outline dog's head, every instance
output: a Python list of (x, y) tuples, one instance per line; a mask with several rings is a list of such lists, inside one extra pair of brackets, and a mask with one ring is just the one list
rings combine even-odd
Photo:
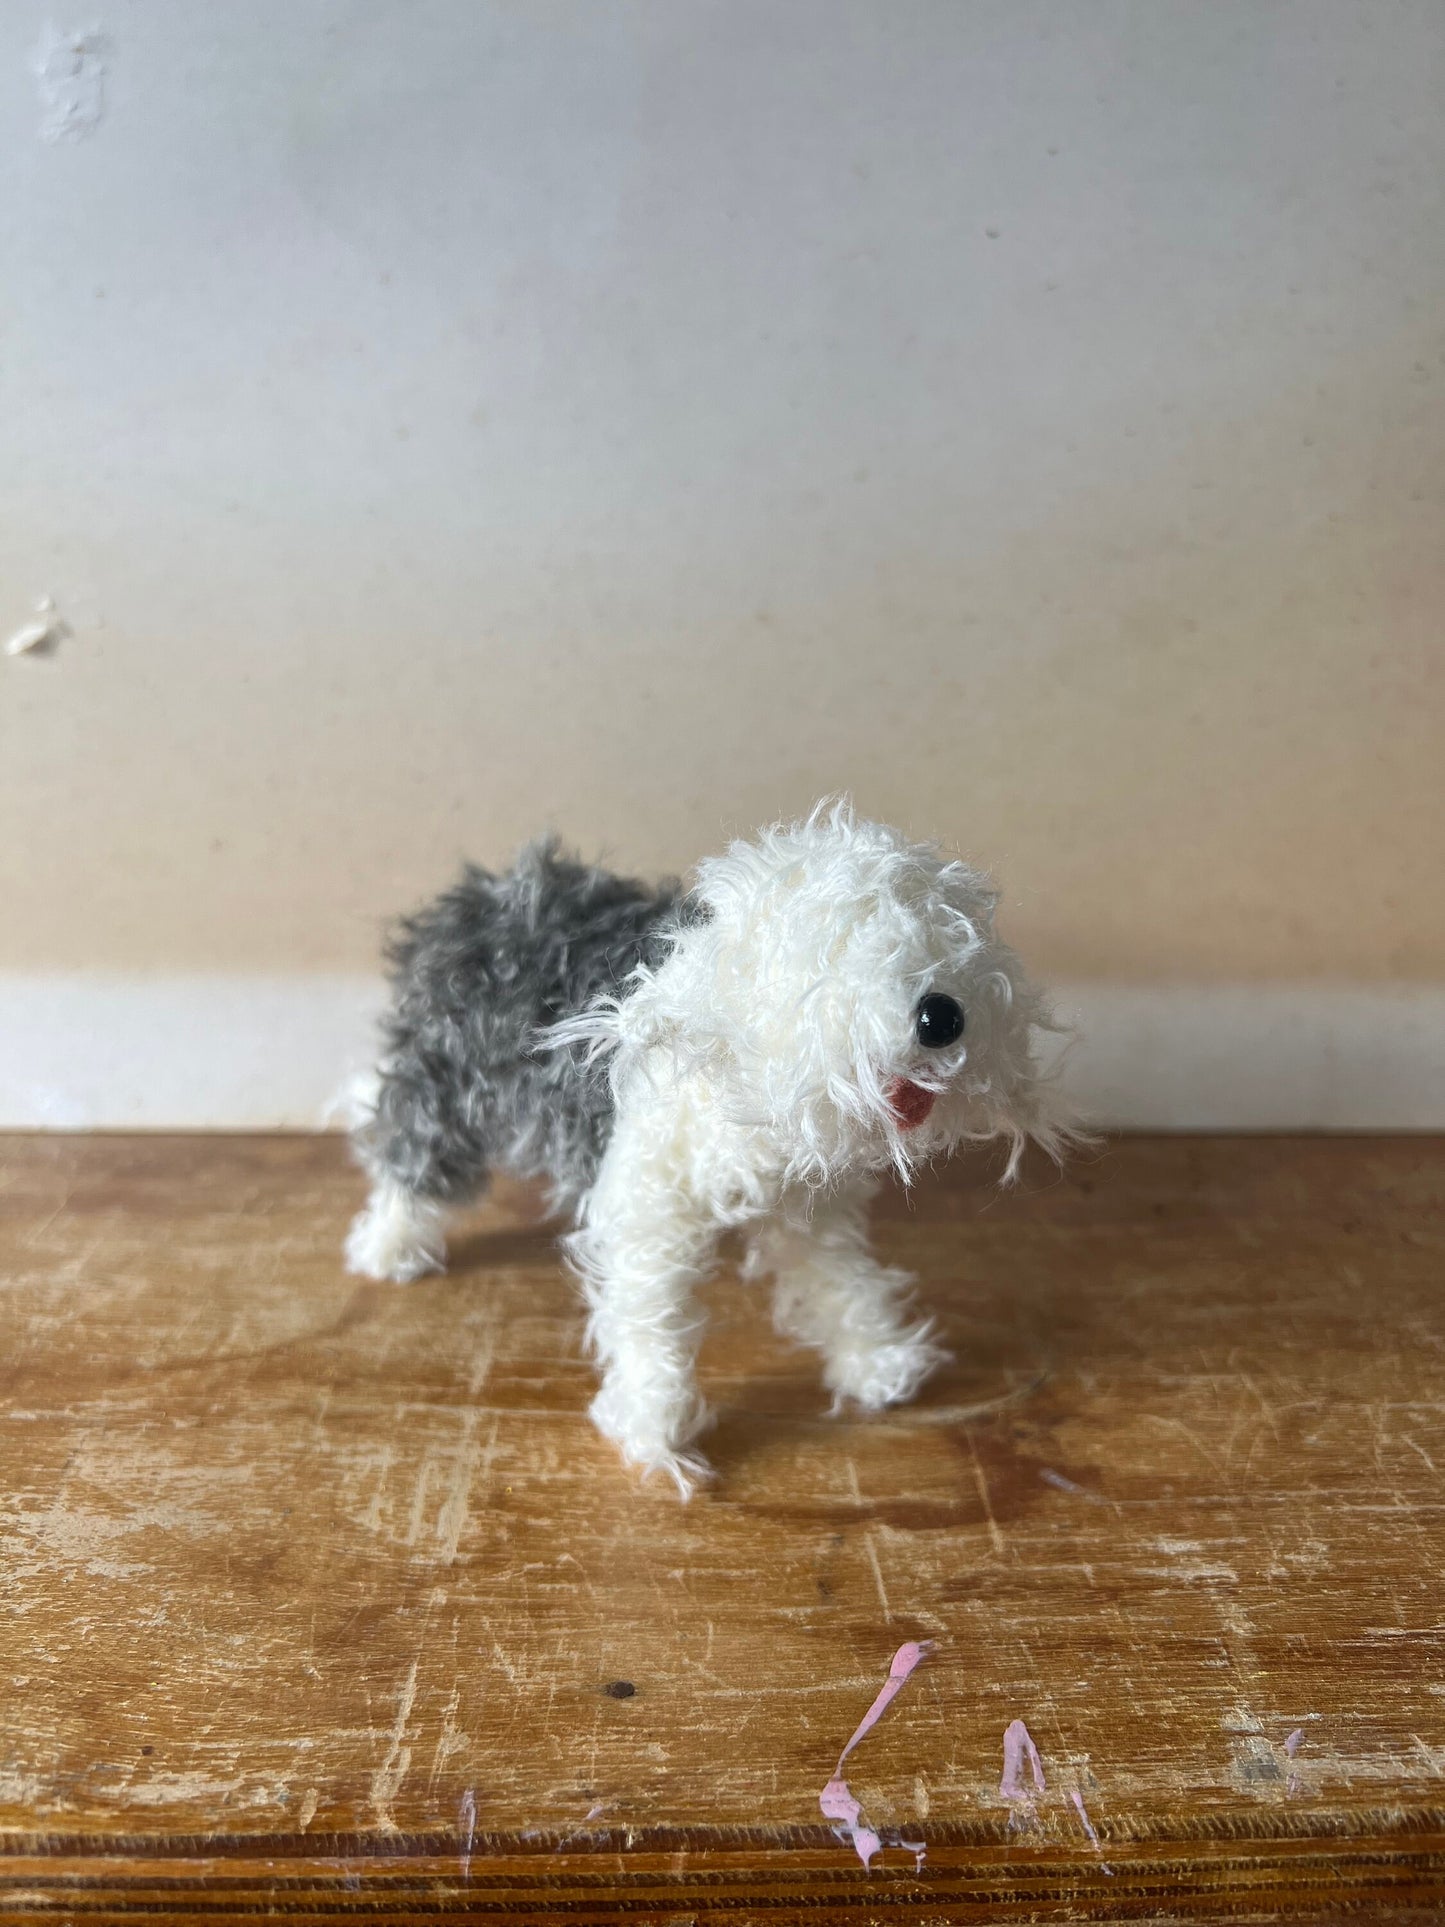
[(1015, 954), (994, 935), (995, 891), (983, 875), (883, 825), (858, 821), (846, 802), (819, 807), (806, 821), (773, 827), (700, 864), (691, 900), (696, 912), (679, 927), (670, 957), (606, 1013), (618, 1089), (660, 1062), (696, 1085), (722, 1121), (760, 1135), (791, 1181), (820, 1185), (891, 1164), (904, 1174), (967, 1139), (1006, 1138), (1011, 1174), (1029, 1137), (1056, 1149), (1063, 1133), (1035, 1054), (1037, 1031), (1055, 1028)]

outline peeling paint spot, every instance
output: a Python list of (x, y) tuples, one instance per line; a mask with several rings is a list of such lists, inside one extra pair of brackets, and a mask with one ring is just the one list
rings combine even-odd
[(397, 1715), (391, 1730), (388, 1752), (372, 1777), (371, 1803), (376, 1825), (388, 1831), (397, 1830), (392, 1805), (410, 1769), (412, 1750), (405, 1742), (407, 1729), (415, 1700), (419, 1659), (413, 1660), (399, 1695)]
[(10, 657), (50, 653), (74, 633), (69, 624), (57, 613), (53, 599), (46, 594), (35, 600), (33, 618), (12, 633), (5, 644), (5, 654)]
[(82, 140), (100, 125), (105, 113), (105, 57), (111, 49), (108, 37), (96, 26), (67, 30), (47, 25), (31, 59), (42, 108), (40, 138), (50, 144)]
[(188, 1772), (164, 1773), (126, 1789), (126, 1798), (138, 1805), (147, 1806), (224, 1801), (234, 1796), (245, 1785), (242, 1776), (226, 1780), (211, 1777), (200, 1770)]
[(1253, 1793), (1276, 1790), (1284, 1778), (1272, 1744), (1263, 1735), (1247, 1734), (1238, 1737), (1232, 1747), (1233, 1764), (1231, 1777), (1239, 1790)]
[(463, 1794), (459, 1804), (458, 1817), (463, 1843), (461, 1857), (461, 1871), (463, 1883), (469, 1885), (471, 1860), (476, 1828), (476, 1803), (474, 1789), (468, 1787)]
[[(56, 1561), (81, 1567), (90, 1576), (121, 1580), (153, 1571), (151, 1562), (118, 1557), (116, 1541), (151, 1528), (196, 1537), (225, 1530), (221, 1523), (193, 1509), (166, 1503), (132, 1507), (126, 1517), (116, 1517), (99, 1511), (57, 1502), (44, 1512), (21, 1514), (11, 1521), (19, 1531), (0, 1537), (0, 1547), (9, 1559), (11, 1574), (29, 1575)], [(43, 1560), (27, 1560), (22, 1554), (32, 1550), (43, 1552)]]

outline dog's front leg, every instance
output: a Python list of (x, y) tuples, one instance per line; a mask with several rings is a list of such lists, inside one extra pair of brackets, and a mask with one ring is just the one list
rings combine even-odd
[(709, 1470), (703, 1457), (687, 1450), (710, 1417), (696, 1385), (694, 1365), (704, 1322), (694, 1300), (694, 1287), (710, 1267), (718, 1234), (712, 1217), (697, 1207), (619, 1132), (606, 1156), (598, 1183), (587, 1202), (582, 1227), (569, 1242), (569, 1251), (582, 1276), (591, 1310), (588, 1339), (602, 1369), (602, 1385), (590, 1409), (597, 1428), (618, 1445), (625, 1460), (648, 1471), (661, 1470), (673, 1478), (684, 1500)]
[(819, 1351), (824, 1361), (824, 1383), (833, 1394), (835, 1411), (848, 1399), (872, 1410), (907, 1401), (948, 1354), (934, 1342), (932, 1322), (912, 1319), (908, 1306), (913, 1280), (906, 1272), (878, 1264), (870, 1249), (865, 1218), (872, 1184), (817, 1198), (810, 1211), (802, 1201), (791, 1203), (757, 1230), (750, 1243), (749, 1270), (774, 1275), (774, 1318), (778, 1331)]

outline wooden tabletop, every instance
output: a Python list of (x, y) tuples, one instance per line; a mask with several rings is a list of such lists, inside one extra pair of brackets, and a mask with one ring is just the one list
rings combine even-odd
[[(762, 1304), (730, 1275), (717, 1281), (703, 1376), (722, 1417), (709, 1445), (718, 1481), (686, 1508), (667, 1485), (637, 1486), (585, 1420), (591, 1384), (574, 1293), (528, 1196), (500, 1194), (459, 1241), (452, 1275), (401, 1289), (345, 1276), (338, 1246), (362, 1185), (328, 1138), (0, 1138), (0, 1823), (0, 1919), (219, 1918), (272, 1909), (297, 1922), (383, 1908), (398, 1916), (740, 1923), (1321, 1917), (1350, 1903), (1381, 1919), (1445, 1912), (1445, 1143), (1430, 1140), (1128, 1139), (1002, 1195), (979, 1160), (880, 1204), (879, 1245), (919, 1274), (958, 1361), (912, 1408), (877, 1419), (831, 1419), (809, 1360), (771, 1336)], [(841, 1768), (880, 1850), (868, 1865), (818, 1802), (902, 1647), (918, 1662)]]

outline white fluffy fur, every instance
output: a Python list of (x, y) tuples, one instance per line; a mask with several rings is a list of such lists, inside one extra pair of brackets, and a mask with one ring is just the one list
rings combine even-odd
[[(995, 892), (982, 875), (839, 805), (819, 808), (805, 823), (775, 827), (701, 864), (696, 887), (711, 916), (684, 929), (670, 958), (627, 992), (554, 1029), (551, 1040), (608, 1053), (617, 1125), (568, 1247), (590, 1303), (589, 1337), (603, 1373), (592, 1417), (633, 1465), (670, 1474), (685, 1497), (706, 1467), (691, 1447), (708, 1419), (693, 1373), (701, 1322), (692, 1297), (725, 1227), (746, 1228), (751, 1272), (773, 1274), (778, 1329), (818, 1350), (833, 1399), (875, 1408), (907, 1399), (944, 1355), (908, 1311), (909, 1278), (877, 1264), (869, 1253), (863, 1213), (877, 1173), (891, 1166), (903, 1176), (966, 1139), (1006, 1138), (1011, 1176), (1029, 1136), (1056, 1150), (1063, 1137), (1032, 1055), (1032, 1032), (1050, 1022), (1013, 953), (993, 935)], [(945, 1050), (922, 1050), (912, 1029), (918, 999), (931, 990), (955, 996), (967, 1012), (964, 1037)], [(932, 1115), (912, 1130), (895, 1121), (886, 1092), (898, 1077), (937, 1094)]]
[(382, 1178), (374, 1186), (365, 1208), (353, 1221), (344, 1249), (348, 1271), (367, 1277), (408, 1284), (427, 1273), (445, 1269), (445, 1221), (443, 1207), (421, 1199), (391, 1179)]
[[(1033, 1057), (1033, 1032), (1054, 1027), (1012, 952), (994, 936), (995, 891), (983, 875), (839, 804), (819, 807), (806, 822), (776, 826), (700, 865), (695, 890), (709, 914), (683, 927), (665, 963), (637, 973), (626, 995), (606, 1000), (547, 1032), (543, 1044), (606, 1054), (616, 1114), (611, 1140), (567, 1247), (590, 1305), (589, 1340), (603, 1372), (591, 1416), (632, 1465), (670, 1475), (685, 1498), (708, 1468), (693, 1446), (709, 1420), (693, 1371), (702, 1323), (692, 1294), (711, 1266), (722, 1230), (743, 1228), (749, 1276), (772, 1276), (777, 1329), (817, 1351), (834, 1401), (874, 1410), (908, 1399), (945, 1355), (909, 1309), (910, 1277), (877, 1264), (868, 1247), (865, 1204), (881, 1172), (891, 1167), (904, 1178), (966, 1139), (1006, 1138), (1010, 1178), (1030, 1136), (1056, 1152), (1065, 1136)], [(443, 1265), (443, 1212), (383, 1178), (350, 1233), (349, 1268), (405, 1282)], [(947, 1049), (924, 1050), (913, 1034), (918, 1000), (931, 991), (955, 997), (967, 1013), (964, 1035)], [(929, 1118), (906, 1129), (890, 1109), (889, 1086), (900, 1078), (936, 1095)]]
[(906, 1313), (914, 1281), (908, 1273), (879, 1265), (869, 1249), (865, 1210), (871, 1185), (862, 1182), (850, 1189), (822, 1195), (801, 1212), (785, 1208), (760, 1226), (749, 1238), (745, 1276), (772, 1275), (774, 1323), (781, 1334), (816, 1349), (822, 1361), (824, 1383), (832, 1393), (835, 1414), (850, 1399), (868, 1411), (907, 1401), (947, 1354), (933, 1341), (931, 1321), (909, 1324)]

